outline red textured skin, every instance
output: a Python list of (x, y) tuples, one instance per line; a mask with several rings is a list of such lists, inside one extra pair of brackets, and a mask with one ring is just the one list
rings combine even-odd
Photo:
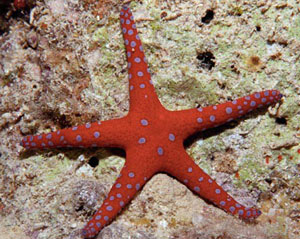
[(121, 11), (121, 24), (124, 37), (129, 68), (128, 72), (131, 76), (129, 81), (130, 93), (130, 111), (124, 118), (99, 122), (61, 130), (47, 134), (25, 137), (22, 141), (23, 147), (36, 149), (64, 147), (118, 147), (126, 149), (126, 162), (119, 176), (102, 205), (83, 229), (82, 234), (83, 238), (91, 238), (98, 234), (121, 210), (153, 175), (159, 172), (164, 172), (173, 176), (201, 197), (212, 202), (220, 208), (231, 214), (237, 214), (244, 219), (254, 219), (262, 213), (254, 208), (248, 208), (239, 204), (202, 170), (194, 162), (184, 150), (183, 141), (193, 133), (217, 126), (239, 117), (254, 109), (277, 102), (283, 96), (276, 90), (269, 90), (257, 93), (215, 106), (178, 111), (168, 111), (161, 105), (151, 81), (150, 75), (147, 70), (147, 66), (130, 9), (125, 5)]
[(14, 5), (16, 9), (21, 9), (26, 7), (26, 0), (14, 0)]

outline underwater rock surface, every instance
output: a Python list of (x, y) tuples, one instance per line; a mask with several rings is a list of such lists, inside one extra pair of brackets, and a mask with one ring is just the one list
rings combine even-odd
[[(256, 205), (264, 212), (254, 223), (246, 223), (205, 202), (173, 178), (161, 173), (153, 177), (124, 211), (99, 234), (97, 238), (216, 238), (299, 238), (300, 218), (300, 138), (300, 66), (299, 53), (300, 43), (299, 4), (295, 1), (277, 1), (253, 2), (211, 1), (147, 1), (131, 3), (150, 68), (156, 91), (163, 105), (170, 110), (178, 110), (220, 103), (257, 91), (273, 88), (280, 90), (285, 96), (282, 104), (250, 113), (244, 118), (195, 136), (186, 142), (187, 151), (201, 167), (241, 203), (251, 206)], [(18, 142), (24, 135), (42, 133), (92, 121), (122, 117), (128, 113), (128, 85), (125, 54), (119, 21), (119, 11), (123, 2), (115, 0), (95, 1), (46, 0), (37, 2), (32, 7), (16, 12), (7, 7), (7, 12), (13, 11), (4, 24), (10, 24), (0, 35), (0, 230), (3, 239), (14, 238), (79, 238), (80, 230), (104, 199), (124, 163), (124, 152), (114, 149), (84, 149), (37, 151), (24, 151)]]

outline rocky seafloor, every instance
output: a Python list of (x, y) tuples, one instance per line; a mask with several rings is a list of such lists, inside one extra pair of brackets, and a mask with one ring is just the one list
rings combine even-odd
[[(221, 103), (258, 91), (269, 89), (279, 89), (284, 96), (281, 102), (268, 108), (258, 110), (230, 123), (202, 133), (187, 140), (186, 149), (197, 164), (215, 179), (220, 185), (240, 202), (246, 205), (259, 207), (263, 214), (254, 222), (248, 223), (226, 213), (195, 195), (175, 179), (164, 174), (155, 175), (112, 223), (103, 229), (97, 238), (190, 239), (252, 239), (295, 239), (300, 238), (300, 35), (300, 2), (295, 0), (291, 1), (233, 1), (143, 0), (131, 2), (131, 7), (149, 64), (155, 88), (161, 102), (168, 110), (179, 110)], [(36, 151), (26, 151), (18, 144), (23, 137), (30, 134), (44, 133), (92, 121), (119, 118), (127, 114), (129, 107), (128, 81), (125, 52), (119, 21), (119, 12), (123, 2), (115, 0), (50, 0), (40, 1), (25, 1), (26, 6), (14, 5), (12, 1), (0, 1), (0, 234), (1, 239), (47, 239), (80, 238), (80, 230), (103, 201), (124, 163), (125, 154), (122, 150), (105, 148), (93, 149), (67, 149)]]

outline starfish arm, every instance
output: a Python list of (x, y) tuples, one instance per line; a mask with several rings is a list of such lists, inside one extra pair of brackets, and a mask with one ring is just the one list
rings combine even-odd
[(209, 107), (192, 109), (188, 110), (178, 111), (173, 112), (174, 114), (172, 118), (176, 119), (177, 128), (181, 129), (181, 132), (185, 132), (184, 138), (198, 131), (202, 131), (209, 128), (215, 127), (239, 117), (240, 117), (257, 108), (264, 106), (269, 105), (276, 102), (280, 100), (282, 96), (279, 91), (275, 90), (267, 90), (265, 91), (259, 92), (240, 98), (236, 100)]
[(125, 118), (91, 123), (87, 123), (84, 125), (76, 126), (48, 133), (36, 135), (32, 135), (24, 137), (21, 142), (21, 145), (27, 149), (40, 149), (49, 148), (72, 147), (117, 147), (124, 148), (124, 133), (126, 136), (126, 129), (127, 123)]
[(143, 151), (133, 150), (130, 149), (126, 151), (126, 162), (119, 175), (119, 176), (114, 184), (105, 200), (103, 202), (101, 207), (97, 211), (86, 225), (82, 231), (82, 236), (85, 238), (92, 238), (101, 231), (103, 227), (104, 227), (117, 216), (117, 215), (133, 198), (136, 194), (143, 186), (154, 174), (156, 172), (156, 168), (155, 164), (150, 163), (151, 158), (139, 158), (143, 155)]
[(207, 174), (200, 168), (186, 152), (182, 148), (182, 150), (175, 152), (173, 156), (181, 160), (173, 160), (177, 163), (170, 161), (167, 172), (176, 178), (190, 189), (201, 197), (211, 202), (220, 208), (229, 213), (233, 215), (238, 214), (240, 218), (245, 219), (254, 219), (260, 215), (262, 212), (254, 208), (249, 208), (244, 206), (240, 204), (235, 200), (225, 191)]
[(121, 26), (124, 40), (128, 64), (129, 82), (130, 104), (130, 111), (138, 111), (149, 110), (149, 108), (155, 108), (161, 105), (157, 96), (154, 89), (147, 64), (146, 58), (144, 54), (142, 44), (138, 34), (132, 13), (130, 9), (125, 5), (122, 9), (120, 13)]

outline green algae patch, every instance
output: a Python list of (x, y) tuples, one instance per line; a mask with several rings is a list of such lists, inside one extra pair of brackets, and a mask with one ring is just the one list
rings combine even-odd
[(50, 182), (51, 181), (56, 180), (60, 175), (64, 174), (69, 171), (73, 164), (72, 161), (65, 157), (62, 159), (53, 158), (47, 163), (46, 163), (50, 169), (45, 172), (43, 176), (44, 179)]
[(108, 35), (106, 27), (102, 27), (95, 30), (95, 31), (92, 36), (92, 40), (101, 44), (105, 44), (107, 43), (109, 39), (109, 35)]
[(45, 181), (49, 182), (57, 179), (61, 177), (60, 176), (64, 174), (70, 170), (74, 164), (74, 160), (71, 160), (64, 156), (62, 158), (62, 154), (58, 154), (55, 156), (53, 156), (49, 158), (42, 155), (31, 157), (25, 160), (31, 165), (31, 167), (35, 168), (36, 175), (35, 180), (37, 180), (41, 182)]
[(297, 17), (289, 29), (289, 33), (291, 37), (298, 39), (300, 39), (300, 16), (297, 16)]
[(124, 164), (124, 159), (113, 155), (112, 155), (110, 156), (109, 156), (99, 160), (99, 165), (98, 165), (95, 173), (99, 175), (102, 174), (104, 173), (102, 172), (111, 173), (112, 168), (114, 168), (113, 172), (114, 171), (120, 171), (122, 167)]
[(246, 184), (248, 186), (246, 187), (250, 190), (257, 188), (258, 188), (262, 191), (267, 191), (268, 189), (267, 184), (266, 186), (265, 182), (260, 183), (257, 179), (261, 177), (262, 175), (266, 175), (271, 172), (269, 171), (271, 170), (266, 167), (262, 167), (261, 163), (257, 162), (254, 158), (248, 158), (250, 159), (246, 159), (243, 163), (239, 165), (240, 170), (239, 171), (239, 177), (238, 179), (234, 179), (234, 183), (239, 187), (245, 187)]

